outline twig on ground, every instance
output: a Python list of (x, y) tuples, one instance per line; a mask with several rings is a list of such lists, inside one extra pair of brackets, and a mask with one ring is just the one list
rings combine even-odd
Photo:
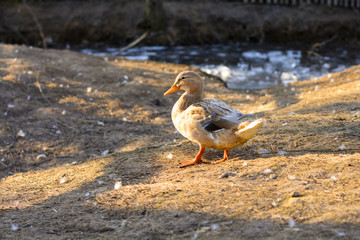
[(52, 120), (68, 128), (72, 130), (76, 133), (80, 133), (78, 132), (80, 131), (75, 128), (59, 120), (52, 117), (50, 117)]
[(333, 41), (339, 36), (335, 35), (329, 39), (322, 41), (323, 42), (313, 44), (310, 50), (306, 52), (309, 58), (312, 54), (313, 55), (317, 57), (322, 58), (322, 56), (318, 53), (314, 51), (319, 48), (320, 48)]
[(125, 47), (116, 52), (115, 55), (117, 55), (133, 47), (139, 43), (149, 35), (150, 31), (149, 30), (145, 32), (141, 35), (141, 36), (129, 44)]
[(41, 85), (39, 81), (40, 76), (40, 72), (39, 71), (36, 75), (36, 82), (34, 84), (39, 90), (39, 91), (44, 99), (46, 101), (51, 105), (53, 105), (48, 99), (43, 92)]

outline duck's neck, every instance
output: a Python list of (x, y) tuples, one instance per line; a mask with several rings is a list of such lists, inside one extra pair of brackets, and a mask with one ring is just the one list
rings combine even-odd
[(203, 99), (203, 95), (202, 93), (196, 94), (190, 94), (186, 92), (179, 98), (179, 99), (176, 104), (178, 109), (181, 111), (182, 111), (186, 110), (189, 106), (197, 102), (202, 100)]

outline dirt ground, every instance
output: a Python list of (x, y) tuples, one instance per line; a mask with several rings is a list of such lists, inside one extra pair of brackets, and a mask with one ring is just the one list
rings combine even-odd
[[(111, 57), (94, 57), (68, 51), (48, 50), (0, 44), (0, 239), (9, 239), (360, 239), (360, 66), (319, 78), (253, 92), (228, 90), (218, 79), (188, 66), (149, 62), (137, 62)], [(194, 157), (199, 147), (177, 134), (171, 122), (170, 111), (179, 94), (163, 95), (179, 71), (192, 69), (200, 73), (206, 81), (206, 96), (223, 100), (244, 113), (253, 113), (267, 120), (267, 125), (243, 147), (231, 150), (229, 160), (217, 165), (201, 164), (182, 169), (178, 168), (180, 162)], [(203, 157), (210, 162), (222, 157), (222, 151), (208, 149)]]

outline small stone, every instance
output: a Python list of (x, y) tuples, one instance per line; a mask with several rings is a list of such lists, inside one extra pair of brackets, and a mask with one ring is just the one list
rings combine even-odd
[(273, 170), (269, 169), (265, 169), (263, 172), (264, 174), (268, 174), (273, 173)]
[(11, 224), (11, 230), (13, 231), (17, 231), (19, 227), (18, 228), (18, 224)]
[(292, 175), (288, 175), (288, 178), (291, 180), (296, 180), (296, 177)]
[(100, 121), (98, 121), (97, 124), (101, 126), (104, 126), (105, 125), (104, 122)]
[(109, 152), (109, 150), (106, 150), (101, 153), (102, 156), (106, 156)]
[(260, 149), (257, 151), (261, 154), (270, 154), (271, 152), (269, 150), (261, 148), (262, 149)]
[(211, 224), (210, 227), (211, 230), (214, 231), (220, 228), (221, 227), (217, 224)]
[(172, 155), (171, 153), (167, 155), (167, 159), (172, 159), (173, 157), (173, 153)]
[(7, 104), (9, 105), (6, 107), (11, 108), (15, 108), (15, 105), (11, 104)]
[(276, 179), (277, 177), (277, 175), (276, 174), (272, 174), (268, 177), (271, 179)]
[(66, 177), (62, 177), (59, 182), (61, 184), (66, 183), (67, 180)]
[(236, 176), (236, 174), (234, 173), (228, 172), (224, 172), (226, 173), (222, 173), (219, 177), (220, 178), (227, 178), (231, 176), (232, 177)]
[(25, 137), (26, 134), (25, 133), (23, 130), (19, 130), (17, 134), (18, 137)]
[(339, 146), (339, 150), (345, 150), (345, 145), (343, 144)]
[(295, 227), (296, 223), (293, 219), (290, 219), (288, 222), (289, 227), (291, 228)]
[(299, 197), (302, 195), (298, 194), (300, 193), (296, 191), (292, 193), (291, 196), (292, 197)]
[(277, 155), (282, 156), (286, 155), (288, 153), (285, 151), (278, 151)]
[(36, 161), (38, 161), (42, 158), (46, 158), (46, 155), (45, 154), (41, 154), (36, 157)]
[(115, 181), (114, 188), (116, 190), (117, 190), (121, 188), (122, 186), (122, 182), (121, 181), (117, 181), (116, 183)]
[(332, 175), (331, 176), (331, 180), (335, 181), (339, 180), (338, 179), (336, 176)]
[(88, 86), (87, 91), (89, 94), (92, 90), (92, 88), (90, 87), (89, 88)]

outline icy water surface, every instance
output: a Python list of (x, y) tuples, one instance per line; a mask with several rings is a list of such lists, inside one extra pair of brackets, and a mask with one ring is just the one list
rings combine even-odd
[(174, 63), (187, 64), (199, 67), (204, 72), (218, 76), (224, 80), (229, 88), (236, 89), (245, 89), (250, 90), (263, 89), (275, 84), (285, 84), (296, 81), (319, 77), (323, 75), (343, 70), (354, 65), (360, 64), (360, 44), (333, 45), (322, 47), (316, 54), (308, 55), (308, 51), (312, 45), (281, 45), (259, 44), (218, 45), (198, 46), (182, 46), (170, 47), (158, 46), (133, 48), (118, 54), (119, 49), (115, 48), (97, 49), (84, 49), (80, 52), (101, 56), (109, 55), (118, 56), (124, 56), (128, 59), (135, 60), (150, 60)]

